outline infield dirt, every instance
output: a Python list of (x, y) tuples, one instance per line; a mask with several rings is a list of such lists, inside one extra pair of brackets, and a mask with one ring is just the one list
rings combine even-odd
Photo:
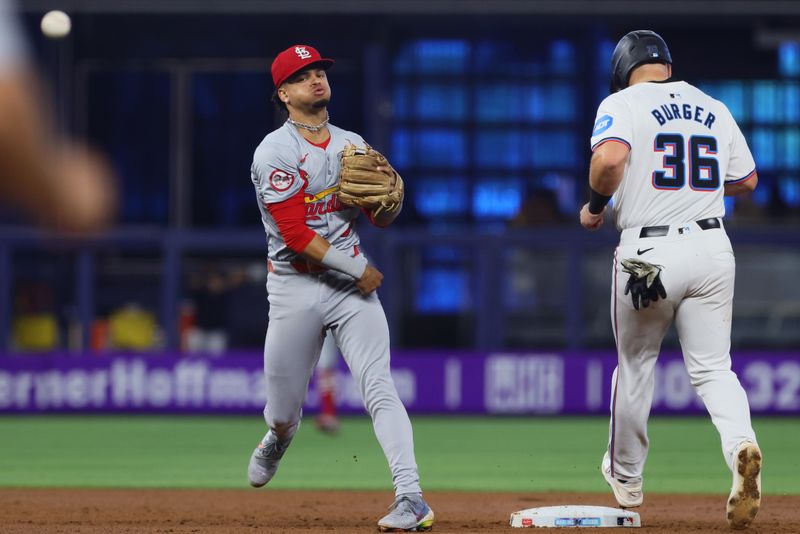
[[(231, 490), (32, 489), (1, 488), (0, 493), (0, 533), (257, 533), (367, 533), (376, 531), (376, 523), (392, 500), (392, 493), (385, 492), (339, 491)], [(428, 492), (425, 497), (436, 513), (435, 533), (519, 532), (508, 525), (510, 513), (524, 508), (565, 504), (616, 505), (610, 494), (544, 493), (490, 493)], [(641, 533), (681, 533), (730, 532), (725, 521), (725, 496), (645, 494), (645, 505), (638, 509), (642, 520)], [(800, 496), (768, 496), (764, 498), (759, 516), (746, 532), (762, 534), (798, 532), (797, 512), (800, 507)]]

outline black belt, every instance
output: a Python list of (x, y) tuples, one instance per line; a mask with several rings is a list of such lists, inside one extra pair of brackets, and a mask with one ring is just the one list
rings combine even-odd
[[(665, 225), (663, 226), (653, 226), (643, 227), (640, 232), (639, 238), (657, 237), (666, 236), (669, 232), (670, 225)], [(706, 230), (718, 228), (721, 228), (721, 223), (719, 218), (709, 218), (696, 221), (696, 223), (702, 230)]]

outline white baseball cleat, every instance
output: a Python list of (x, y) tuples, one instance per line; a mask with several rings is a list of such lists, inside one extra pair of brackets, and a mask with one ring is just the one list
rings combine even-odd
[(393, 504), (389, 507), (389, 513), (378, 522), (378, 529), (382, 532), (413, 532), (428, 531), (432, 529), (434, 518), (434, 514), (432, 510), (425, 501), (421, 494), (404, 494), (397, 497)]
[(762, 455), (758, 446), (751, 442), (742, 442), (734, 452), (733, 475), (733, 486), (727, 504), (727, 519), (729, 526), (733, 529), (744, 529), (748, 527), (758, 513), (761, 497), (761, 481)]
[(611, 465), (610, 456), (606, 450), (601, 465), (601, 471), (607, 483), (609, 484), (618, 503), (621, 508), (632, 508), (640, 506), (643, 501), (642, 480), (641, 478), (622, 481), (613, 477), (611, 471)]
[(264, 437), (252, 453), (248, 467), (248, 478), (252, 487), (261, 487), (268, 483), (276, 473), (280, 460), (288, 447), (291, 440), (284, 442), (279, 442), (273, 433), (270, 431)]

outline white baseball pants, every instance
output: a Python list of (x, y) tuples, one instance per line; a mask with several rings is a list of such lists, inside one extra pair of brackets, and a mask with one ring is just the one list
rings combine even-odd
[[(694, 222), (670, 225), (667, 235), (656, 237), (640, 237), (640, 228), (624, 229), (614, 258), (611, 306), (611, 314), (618, 353), (618, 366), (613, 375), (609, 448), (614, 477), (623, 480), (641, 478), (648, 451), (647, 423), (653, 396), (655, 363), (668, 328), (674, 319), (691, 384), (703, 401), (720, 436), (724, 458), (731, 469), (735, 447), (744, 440), (755, 441), (747, 397), (736, 375), (731, 371), (730, 340), (735, 261), (730, 241), (723, 228), (702, 229)], [(637, 311), (633, 306), (630, 294), (623, 294), (629, 275), (623, 272), (620, 261), (627, 258), (636, 258), (663, 266), (661, 278), (668, 297)]]

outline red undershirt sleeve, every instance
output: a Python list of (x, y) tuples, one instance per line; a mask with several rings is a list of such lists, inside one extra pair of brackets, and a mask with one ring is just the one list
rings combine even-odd
[(274, 219), (278, 227), (279, 231), (287, 246), (293, 251), (299, 254), (303, 252), (317, 234), (305, 224), (305, 218), (304, 187), (291, 197), (280, 202), (266, 204), (267, 209)]

